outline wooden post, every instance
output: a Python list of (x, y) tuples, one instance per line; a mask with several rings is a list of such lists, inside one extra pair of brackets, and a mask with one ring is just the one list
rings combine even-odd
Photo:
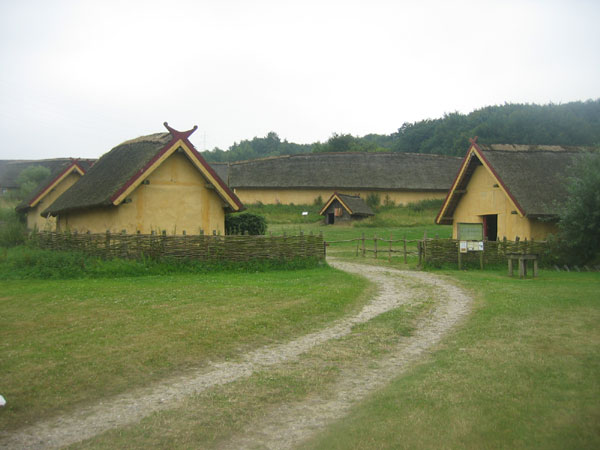
[(508, 260), (508, 276), (512, 277), (513, 275), (513, 261), (511, 257), (509, 255)]
[(360, 243), (360, 239), (357, 239), (356, 250), (355, 256), (358, 257)]
[(484, 251), (480, 251), (480, 269), (483, 270), (484, 268)]
[(365, 245), (365, 235), (363, 231), (362, 236), (362, 257), (365, 257), (366, 252)]
[(390, 233), (389, 251), (389, 255), (388, 262), (390, 262), (391, 264), (392, 256), (392, 233)]
[(406, 240), (406, 236), (404, 236), (403, 241), (403, 248), (404, 260), (404, 264), (407, 264), (407, 253)]
[(519, 257), (518, 259), (519, 263), (519, 278), (524, 278), (525, 274), (526, 276), (525, 266), (525, 262), (523, 258)]
[(377, 258), (377, 237), (378, 236), (374, 235), (374, 254), (376, 260)]
[(462, 266), (462, 254), (460, 250), (460, 244), (459, 242), (458, 251), (458, 256), (457, 260), (458, 266), (458, 270), (461, 270)]
[(422, 263), (422, 245), (421, 241), (417, 241), (418, 251), (418, 266), (421, 267)]
[(536, 257), (533, 261), (533, 276), (534, 278), (538, 277), (538, 261)]

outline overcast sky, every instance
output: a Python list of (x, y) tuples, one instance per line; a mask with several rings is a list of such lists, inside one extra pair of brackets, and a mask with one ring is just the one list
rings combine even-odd
[(465, 113), (484, 106), (508, 102), (529, 103), (558, 103), (600, 98), (600, 2), (596, 0), (534, 1), (414, 1), (352, 0), (252, 1), (100, 0), (96, 1), (0, 0), (0, 159), (30, 159), (60, 157), (98, 157), (124, 140), (164, 130), (163, 121), (180, 130), (200, 127), (191, 138), (198, 149), (227, 148), (235, 142), (276, 131), (282, 139), (302, 143), (327, 140), (334, 132), (358, 135), (394, 132), (405, 122), (441, 117), (444, 113), (458, 111)]

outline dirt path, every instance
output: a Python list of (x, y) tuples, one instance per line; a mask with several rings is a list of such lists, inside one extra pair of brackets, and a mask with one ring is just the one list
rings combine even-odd
[(331, 261), (332, 265), (343, 270), (363, 275), (378, 286), (378, 294), (357, 315), (336, 321), (329, 327), (286, 343), (260, 348), (243, 356), (240, 361), (215, 363), (195, 372), (166, 380), (158, 384), (121, 395), (79, 410), (72, 414), (50, 419), (25, 428), (0, 440), (0, 448), (57, 448), (87, 439), (113, 428), (137, 422), (156, 411), (173, 408), (181, 400), (215, 386), (224, 384), (249, 376), (256, 371), (294, 359), (321, 343), (348, 335), (354, 325), (365, 322), (410, 300), (410, 290), (403, 289), (401, 280), (411, 279), (436, 287), (440, 292), (440, 299), (433, 315), (418, 326), (414, 335), (406, 339), (394, 354), (384, 361), (380, 361), (377, 369), (363, 367), (343, 374), (332, 397), (324, 401), (318, 398), (294, 405), (284, 405), (247, 433), (230, 441), (230, 448), (260, 445), (269, 448), (288, 448), (306, 438), (315, 430), (344, 415), (354, 403), (384, 384), (435, 343), (468, 311), (469, 299), (461, 290), (433, 275), (419, 272), (399, 271), (382, 267)]
[[(436, 303), (433, 313), (419, 323), (413, 335), (403, 339), (393, 353), (381, 361), (362, 361), (342, 373), (339, 380), (326, 397), (314, 396), (304, 401), (276, 407), (258, 423), (254, 423), (247, 427), (243, 434), (236, 436), (219, 448), (228, 449), (261, 448), (274, 449), (289, 449), (309, 438), (332, 422), (346, 415), (352, 406), (364, 399), (367, 395), (384, 386), (401, 373), (441, 339), (469, 311), (471, 300), (462, 290), (432, 274), (417, 272), (388, 271), (387, 277), (397, 277), (400, 273), (405, 277), (411, 278), (434, 287), (436, 291)], [(365, 271), (365, 266), (345, 263), (333, 263), (334, 266), (349, 272), (360, 273), (371, 279), (372, 270)], [(409, 291), (391, 293), (397, 297), (401, 297)], [(404, 302), (411, 300), (404, 298)]]

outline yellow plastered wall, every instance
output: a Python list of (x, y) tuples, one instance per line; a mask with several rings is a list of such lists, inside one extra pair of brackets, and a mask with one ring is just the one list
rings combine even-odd
[(75, 171), (68, 175), (48, 193), (32, 208), (27, 213), (27, 228), (31, 230), (35, 228), (41, 231), (54, 231), (56, 228), (56, 219), (51, 216), (46, 218), (41, 216), (41, 212), (53, 204), (55, 200), (81, 177), (81, 175)]
[[(326, 202), (334, 192), (332, 189), (241, 189), (233, 189), (240, 199), (245, 204), (254, 204), (260, 202), (263, 204), (294, 204), (298, 205), (307, 204), (313, 204), (316, 199), (320, 196), (323, 202)], [(444, 199), (446, 195), (446, 191), (442, 192), (410, 191), (380, 191), (358, 190), (343, 190), (335, 190), (340, 194), (357, 195), (366, 200), (370, 194), (377, 194), (382, 204), (387, 194), (396, 205), (404, 205), (430, 199)]]
[(207, 182), (184, 154), (175, 152), (171, 155), (153, 172), (148, 177), (149, 184), (141, 184), (130, 195), (131, 202), (125, 203), (115, 206), (76, 211), (59, 216), (59, 225), (62, 230), (69, 229), (73, 231), (99, 233), (109, 230), (113, 233), (120, 233), (124, 229), (129, 235), (139, 231), (143, 234), (149, 234), (153, 231), (161, 234), (164, 229), (167, 234), (199, 234), (201, 229), (205, 234), (224, 233), (224, 223), (225, 215), (222, 201), (215, 191), (206, 187)]
[(515, 240), (517, 236), (521, 239), (545, 239), (549, 233), (553, 233), (557, 230), (555, 224), (531, 219), (512, 213), (516, 208), (510, 199), (500, 187), (494, 187), (497, 181), (484, 166), (477, 166), (467, 186), (466, 190), (453, 214), (453, 238), (457, 239), (457, 223), (483, 223), (483, 215), (498, 215), (498, 239), (505, 237), (509, 240)]

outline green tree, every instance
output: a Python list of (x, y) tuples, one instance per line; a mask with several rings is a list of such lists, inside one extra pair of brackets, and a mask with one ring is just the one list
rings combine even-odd
[(46, 178), (50, 175), (50, 169), (43, 166), (38, 165), (36, 166), (30, 166), (21, 171), (17, 178), (17, 185), (19, 186), (18, 197), (19, 199), (23, 199), (33, 192), (34, 189)]
[(573, 174), (570, 178), (567, 186), (568, 196), (560, 215), (559, 225), (561, 241), (570, 261), (574, 263), (585, 263), (597, 259), (600, 255), (600, 153), (596, 152), (583, 155), (573, 168)]

